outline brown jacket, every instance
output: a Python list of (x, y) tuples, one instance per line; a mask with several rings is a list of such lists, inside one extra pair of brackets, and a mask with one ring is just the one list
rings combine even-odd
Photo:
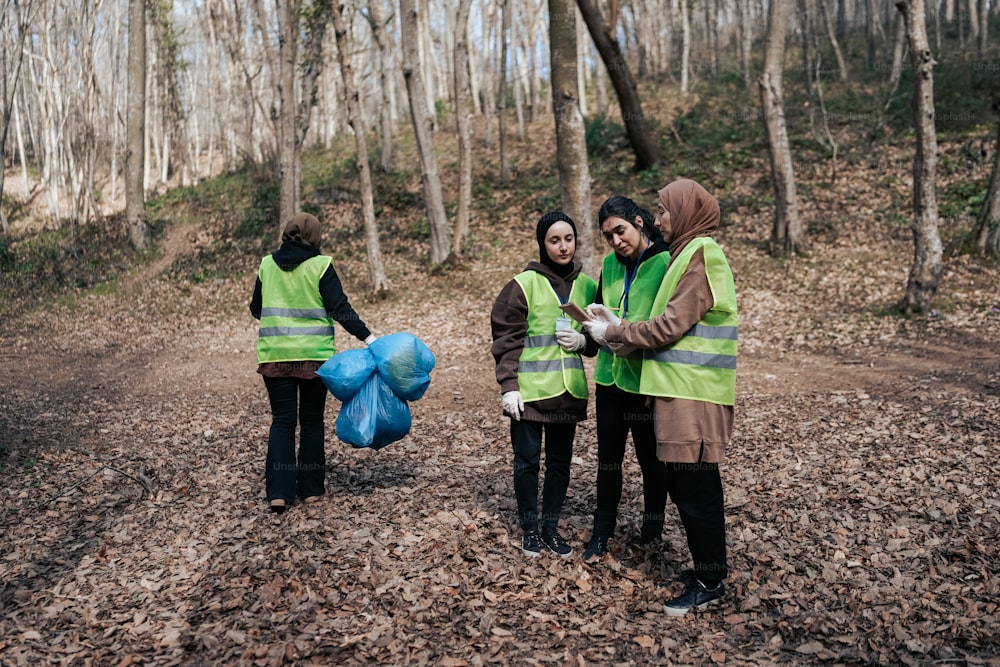
[[(715, 463), (724, 461), (724, 448), (732, 437), (734, 407), (687, 399), (654, 397), (654, 426), (657, 442), (657, 456), (662, 461), (686, 463)], [(644, 322), (626, 322), (619, 326), (609, 326), (606, 335), (608, 341), (643, 348), (661, 348), (677, 341), (710, 310), (714, 302), (706, 273), (703, 253), (699, 250), (693, 256), (663, 314)]]
[[(500, 292), (491, 311), (491, 325), (493, 340), (491, 351), (496, 363), (496, 378), (502, 393), (520, 390), (517, 374), (518, 364), (527, 330), (528, 304), (520, 284), (512, 279)], [(575, 423), (587, 419), (587, 399), (577, 399), (567, 392), (553, 398), (525, 403), (522, 419), (530, 421), (546, 422)], [(540, 262), (531, 261), (525, 269), (538, 272), (547, 278), (558, 296), (563, 300), (568, 299), (574, 281), (580, 272), (580, 264), (574, 264), (574, 269), (565, 279)], [(588, 339), (588, 348), (582, 352), (589, 357), (595, 355), (598, 347)]]

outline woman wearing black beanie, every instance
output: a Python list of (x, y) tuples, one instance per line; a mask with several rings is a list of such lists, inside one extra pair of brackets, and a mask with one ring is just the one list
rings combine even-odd
[[(576, 225), (564, 212), (556, 211), (543, 215), (535, 228), (540, 255), (502, 289), (491, 311), (492, 353), (496, 363), (496, 377), (502, 391), (502, 407), (510, 422), (514, 459), (513, 482), (522, 534), (522, 553), (538, 557), (543, 547), (564, 558), (572, 555), (572, 549), (558, 533), (558, 522), (569, 482), (573, 442), (577, 423), (586, 419), (589, 389), (580, 354), (594, 356), (598, 347), (581, 333), (581, 325), (567, 317), (558, 307), (571, 301), (584, 308), (596, 295), (596, 281), (582, 273), (580, 264), (574, 261), (576, 249)], [(538, 513), (538, 482), (543, 434), (545, 442), (545, 475), (542, 492), (542, 512)]]

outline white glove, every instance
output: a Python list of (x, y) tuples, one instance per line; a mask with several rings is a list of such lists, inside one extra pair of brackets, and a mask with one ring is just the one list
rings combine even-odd
[(586, 339), (583, 334), (572, 329), (558, 330), (555, 335), (558, 343), (562, 349), (568, 352), (577, 352), (586, 348)]
[(520, 421), (522, 415), (524, 410), (524, 404), (523, 399), (519, 391), (507, 391), (502, 396), (502, 402), (503, 412), (508, 415), (516, 421)]
[(370, 333), (364, 340), (363, 342), (367, 345), (369, 345), (376, 340), (379, 337), (374, 334)]
[(595, 319), (596, 320), (587, 321), (582, 324), (591, 338), (601, 346), (605, 346), (609, 343), (606, 338), (606, 333), (609, 323), (607, 322)]
[(611, 324), (617, 325), (621, 324), (621, 319), (617, 316), (608, 308), (604, 304), (592, 303), (586, 309), (589, 315), (595, 320)]

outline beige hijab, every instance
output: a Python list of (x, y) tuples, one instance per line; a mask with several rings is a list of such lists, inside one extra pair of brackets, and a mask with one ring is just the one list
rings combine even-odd
[(320, 247), (322, 240), (322, 234), (319, 221), (315, 216), (307, 213), (299, 213), (290, 218), (286, 223), (282, 231), (282, 242), (293, 240), (301, 241), (316, 247)]
[(659, 203), (670, 213), (670, 226), (667, 241), (671, 255), (676, 257), (687, 244), (695, 238), (711, 235), (719, 226), (721, 214), (719, 205), (714, 197), (698, 183), (689, 179), (681, 179), (672, 182), (658, 192)]

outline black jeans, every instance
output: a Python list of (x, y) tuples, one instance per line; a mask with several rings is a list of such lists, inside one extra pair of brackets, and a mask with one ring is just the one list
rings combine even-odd
[(595, 537), (612, 537), (615, 530), (618, 508), (622, 494), (623, 482), (622, 470), (628, 435), (631, 432), (637, 460), (642, 473), (644, 505), (642, 536), (644, 540), (658, 538), (662, 531), (667, 493), (666, 469), (663, 463), (657, 459), (652, 407), (646, 407), (647, 397), (623, 391), (616, 386), (596, 385), (596, 421), (598, 445), (597, 497), (593, 533)]
[(697, 578), (710, 588), (727, 577), (727, 557), (725, 537), (724, 496), (718, 463), (667, 463), (666, 468), (670, 497), (677, 508), (685, 530)]
[[(569, 483), (573, 443), (576, 423), (546, 423), (511, 419), (511, 438), (514, 455), (513, 484), (518, 508), (519, 522), (523, 531), (538, 530), (540, 522), (543, 529), (554, 530), (557, 526)], [(545, 474), (542, 492), (542, 514), (538, 515), (538, 482), (543, 429), (545, 444)]]
[[(265, 377), (264, 381), (268, 392), (272, 415), (272, 422), (269, 433), (265, 472), (267, 500), (283, 499), (290, 503), (297, 497), (322, 496), (325, 492), (325, 447), (324, 412), (327, 389), (321, 378), (307, 380), (293, 377)], [(297, 424), (300, 429), (298, 456), (296, 456), (295, 437)]]

